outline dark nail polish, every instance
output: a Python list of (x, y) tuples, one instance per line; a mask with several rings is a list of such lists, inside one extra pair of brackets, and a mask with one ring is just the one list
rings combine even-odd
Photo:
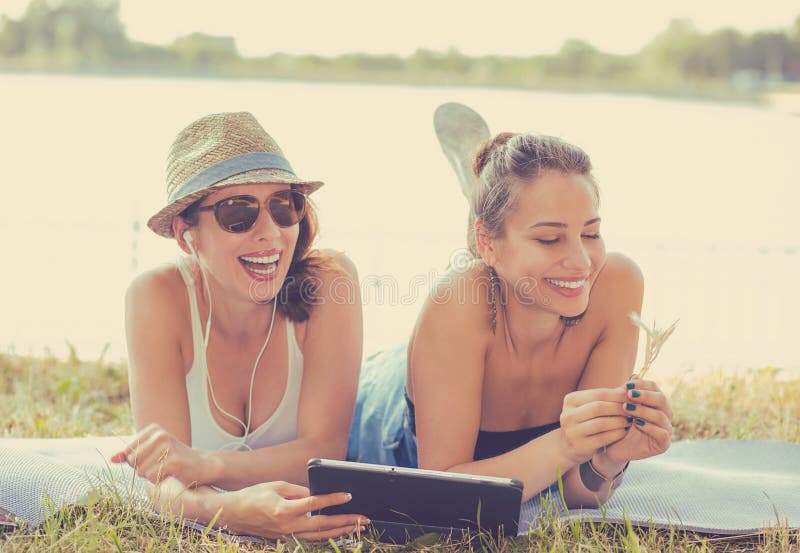
[(636, 424), (640, 426), (640, 427), (645, 425), (645, 421), (641, 419), (636, 419), (635, 422)]
[(633, 423), (634, 416), (627, 416), (626, 418), (626, 422), (630, 424)]
[(633, 382), (629, 382), (627, 383), (626, 384), (626, 388), (630, 390), (635, 388), (635, 383)]
[(630, 425), (623, 428), (625, 429), (623, 430), (627, 431), (631, 428)]
[(641, 396), (641, 392), (637, 390), (632, 390), (631, 395), (633, 398), (637, 398)]
[(634, 411), (636, 409), (636, 405), (629, 403), (625, 403), (625, 409), (630, 411)]

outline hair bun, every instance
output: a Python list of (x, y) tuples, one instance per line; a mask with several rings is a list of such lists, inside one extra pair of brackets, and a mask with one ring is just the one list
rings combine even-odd
[(476, 153), (472, 168), (475, 176), (479, 177), (484, 168), (491, 158), (493, 153), (501, 146), (505, 145), (509, 140), (515, 136), (515, 133), (507, 132), (502, 132), (484, 142), (480, 147)]

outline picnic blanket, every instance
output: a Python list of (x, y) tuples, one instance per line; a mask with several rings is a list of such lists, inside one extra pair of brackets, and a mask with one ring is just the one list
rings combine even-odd
[[(602, 509), (566, 510), (557, 496), (538, 496), (522, 505), (520, 533), (525, 533), (545, 511), (547, 505), (559, 508), (563, 518), (581, 517), (585, 520), (619, 522), (630, 520), (633, 525), (663, 527), (671, 525), (694, 531), (718, 534), (744, 534), (779, 525), (800, 529), (800, 445), (783, 442), (732, 440), (677, 441), (664, 455), (632, 463), (620, 488)], [(0, 439), (0, 508), (9, 511), (27, 523), (39, 524), (52, 512), (60, 507), (77, 502), (98, 486), (114, 485), (117, 492), (125, 498), (142, 497), (142, 484), (127, 465), (112, 465), (107, 462), (108, 456), (126, 442), (126, 437), (62, 439)]]

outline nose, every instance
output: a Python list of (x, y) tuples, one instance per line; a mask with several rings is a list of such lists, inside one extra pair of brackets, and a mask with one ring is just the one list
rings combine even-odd
[(578, 240), (570, 249), (563, 260), (563, 266), (567, 269), (575, 271), (588, 271), (591, 267), (591, 258), (587, 249), (581, 240)]
[(266, 207), (263, 205), (259, 212), (258, 217), (253, 227), (252, 231), (255, 237), (258, 238), (273, 239), (280, 236), (280, 227), (275, 222)]

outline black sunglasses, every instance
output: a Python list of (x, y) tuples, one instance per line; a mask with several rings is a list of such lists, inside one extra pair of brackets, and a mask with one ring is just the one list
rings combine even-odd
[[(223, 199), (212, 205), (196, 208), (196, 211), (213, 211), (218, 224), (223, 230), (233, 233), (241, 233), (249, 231), (257, 221), (262, 206), (257, 198), (250, 195), (239, 195)], [(275, 223), (281, 227), (288, 227), (298, 223), (305, 217), (307, 197), (302, 193), (293, 189), (286, 189), (271, 194), (265, 201), (266, 208)]]

